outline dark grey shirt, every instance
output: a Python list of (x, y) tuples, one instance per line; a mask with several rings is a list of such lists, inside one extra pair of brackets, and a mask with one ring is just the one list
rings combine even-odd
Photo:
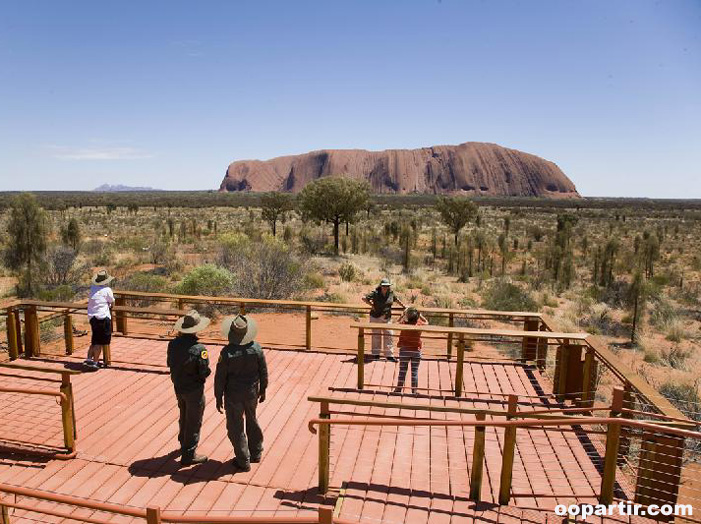
[(208, 355), (205, 346), (199, 343), (196, 334), (184, 334), (178, 336), (169, 342), (167, 352), (167, 364), (170, 369), (171, 380), (177, 393), (184, 393), (204, 387), (206, 379), (210, 374)]
[(215, 398), (221, 400), (225, 392), (227, 395), (250, 392), (258, 383), (260, 387), (260, 394), (264, 393), (268, 385), (268, 374), (266, 360), (261, 346), (255, 341), (244, 346), (229, 344), (222, 349), (216, 368), (215, 379)]

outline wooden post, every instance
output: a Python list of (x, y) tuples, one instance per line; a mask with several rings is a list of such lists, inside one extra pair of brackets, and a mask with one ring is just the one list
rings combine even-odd
[(62, 421), (64, 438), (64, 445), (69, 452), (73, 452), (75, 449), (75, 444), (74, 435), (75, 431), (74, 426), (72, 400), (72, 392), (69, 384), (62, 383), (60, 387), (60, 391), (64, 396), (61, 400)]
[[(318, 451), (319, 455), (319, 484), (318, 489), (320, 494), (325, 494), (328, 490), (329, 486), (330, 466), (330, 425), (324, 424), (319, 425), (319, 447)], [(322, 401), (320, 408), (320, 419), (330, 419), (329, 406), (328, 401)]]
[(312, 345), (312, 310), (311, 305), (307, 305), (306, 308), (306, 349), (311, 351)]
[(29, 306), (24, 309), (25, 325), (25, 356), (29, 358), (40, 355), (40, 347), (39, 326), (36, 306)]
[(71, 410), (71, 416), (73, 428), (72, 427), (74, 441), (77, 437), (76, 424), (73, 389), (72, 388), (72, 384), (70, 381), (70, 373), (61, 373), (61, 387), (65, 387), (66, 392), (63, 394), (66, 394)]
[[(128, 335), (128, 321), (125, 312), (115, 310), (116, 330), (124, 335)], [(119, 296), (115, 298), (115, 306), (125, 306), (126, 301), (124, 297)]]
[[(626, 462), (626, 458), (630, 449), (630, 428), (626, 426), (621, 428), (621, 431), (619, 445), (619, 454), (618, 465), (623, 466)], [(630, 418), (630, 415), (622, 412), (623, 408), (632, 409), (631, 405), (633, 398), (633, 390), (631, 384), (625, 381), (622, 395), (621, 404), (619, 411), (621, 411), (620, 416), (623, 418)]]
[[(524, 337), (522, 341), (521, 361), (537, 361), (538, 339), (531, 337)], [(524, 322), (524, 331), (538, 331), (540, 322), (540, 319), (527, 317)]]
[(22, 329), (20, 315), (19, 310), (14, 310), (15, 315), (16, 333), (17, 347), (18, 355), (23, 353), (22, 333)]
[(9, 507), (5, 506), (0, 503), (0, 524), (10, 524)]
[[(452, 331), (451, 333), (448, 333), (447, 344), (447, 358), (449, 361), (452, 357), (453, 335)], [(449, 313), (449, 317), (448, 324), (449, 322), (449, 327), (454, 327), (454, 313), (450, 312), (452, 313)]]
[(569, 340), (565, 339), (562, 345), (559, 346), (557, 351), (556, 366), (554, 381), (555, 393), (558, 401), (564, 400), (564, 395), (566, 390), (567, 378), (567, 363), (569, 355)]
[(239, 304), (239, 314), (242, 315), (242, 316), (246, 314), (246, 306), (244, 302), (243, 302)]
[(595, 356), (593, 348), (586, 346), (585, 353), (585, 358), (583, 372), (582, 407), (592, 407), (594, 403), (595, 387), (594, 380), (595, 382)]
[(72, 318), (70, 312), (67, 311), (64, 315), (64, 331), (65, 347), (66, 355), (72, 355), (74, 348), (73, 331)]
[(107, 345), (103, 345), (103, 360), (105, 367), (107, 367), (111, 365), (111, 349), (109, 344)]
[(182, 311), (183, 309), (184, 311), (184, 300), (180, 298), (178, 299), (177, 300), (177, 309)]
[[(546, 370), (547, 364), (547, 357), (549, 345), (549, 340), (541, 338), (537, 341), (536, 364), (538, 368), (542, 371)], [(545, 331), (545, 325), (539, 320), (538, 327), (538, 331)]]
[(330, 508), (325, 508), (320, 506), (318, 509), (318, 519), (319, 524), (333, 524), (333, 510)]
[[(664, 434), (662, 430), (654, 432), (645, 430), (642, 435), (639, 462), (636, 482), (634, 502), (643, 505), (674, 505), (678, 503), (679, 492), (682, 482), (682, 473), (684, 466), (685, 439), (674, 435)], [(688, 494), (681, 500), (688, 503), (694, 496)], [(663, 521), (675, 519), (672, 515), (667, 518), (658, 518)]]
[(455, 380), (455, 396), (460, 397), (462, 393), (463, 372), (465, 344), (464, 340), (464, 336), (462, 333), (458, 335), (457, 352), (457, 358)]
[[(599, 500), (601, 504), (607, 505), (612, 503), (613, 499), (618, 456), (621, 426), (620, 423), (610, 423), (607, 430), (606, 445), (604, 461), (604, 470), (602, 476), (600, 495)], [(614, 388), (613, 395), (612, 409), (610, 415), (613, 418), (619, 418), (623, 403), (623, 390), (620, 388)]]
[(147, 524), (161, 524), (161, 511), (159, 507), (148, 507), (146, 510), (146, 520)]
[(358, 333), (357, 350), (357, 365), (358, 369), (357, 384), (357, 389), (363, 389), (364, 385), (364, 347), (365, 343), (364, 336), (364, 329), (360, 328)]
[(19, 357), (19, 353), (17, 328), (16, 313), (11, 307), (8, 311), (6, 324), (7, 332), (8, 347), (10, 360), (15, 360)]
[[(516, 439), (516, 426), (510, 426), (505, 428), (500, 481), (499, 504), (504, 505), (508, 504), (511, 490)], [(517, 395), (510, 394), (508, 398), (508, 411), (507, 420), (512, 420), (517, 412), (517, 405), (518, 399)]]
[[(485, 447), (485, 434), (486, 430), (485, 426), (475, 426), (475, 440), (473, 450), (472, 474), (470, 476), (470, 488), (469, 499), (476, 502), (480, 502), (484, 463)], [(485, 413), (477, 413), (475, 418), (479, 421), (485, 421)]]

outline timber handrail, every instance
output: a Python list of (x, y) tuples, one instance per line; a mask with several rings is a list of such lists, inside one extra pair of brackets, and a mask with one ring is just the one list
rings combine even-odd
[[(405, 409), (405, 410), (463, 414), (473, 414), (482, 413), (488, 416), (498, 416), (520, 418), (556, 419), (560, 420), (566, 418), (561, 415), (547, 415), (551, 413), (577, 413), (595, 411), (610, 411), (612, 406), (602, 406), (590, 408), (565, 408), (536, 411), (522, 411), (494, 410), (481, 408), (442, 406), (397, 402), (391, 402), (332, 397), (333, 396), (309, 396), (307, 401), (319, 403), (368, 407), (374, 407), (390, 409)], [(579, 420), (579, 417), (571, 417), (572, 420)], [(365, 413), (359, 413), (358, 416), (365, 416)]]
[(62, 367), (60, 368), (48, 366), (37, 365), (17, 364), (16, 362), (8, 363), (0, 363), (0, 368), (15, 369), (26, 371), (30, 371), (42, 373), (50, 373), (64, 375), (68, 376), (81, 374), (81, 371), (69, 369)]
[[(40, 308), (72, 310), (72, 312), (87, 310), (87, 303), (59, 302), (49, 302), (33, 300), (26, 300), (21, 303), (22, 306), (33, 306)], [(115, 305), (111, 309), (116, 312), (133, 313), (148, 314), (170, 316), (183, 316), (183, 311), (178, 309), (152, 308), (145, 308)]]
[(448, 345), (447, 357), (451, 359), (453, 340), (457, 337), (457, 359), (454, 383), (454, 393), (457, 398), (462, 396), (465, 350), (470, 351), (473, 341), (495, 337), (508, 337), (520, 339), (522, 344), (522, 358), (518, 361), (529, 362), (526, 351), (529, 343), (535, 343), (539, 348), (534, 356), (539, 367), (544, 365), (545, 356), (544, 352), (547, 348), (548, 340), (553, 339), (562, 340), (567, 343), (584, 344), (589, 335), (585, 333), (576, 333), (530, 330), (490, 329), (447, 326), (398, 324), (389, 323), (383, 324), (368, 322), (353, 322), (350, 328), (358, 330), (357, 341), (357, 388), (362, 390), (365, 386), (364, 381), (365, 353), (365, 336), (379, 330), (388, 330), (404, 332), (419, 332), (437, 335), (444, 335)]
[(550, 339), (586, 340), (590, 335), (586, 333), (578, 332), (525, 331), (521, 330), (495, 329), (457, 327), (426, 325), (419, 326), (415, 325), (394, 323), (381, 324), (368, 322), (356, 322), (351, 324), (351, 328), (356, 329), (384, 329), (398, 331), (418, 331), (427, 333), (456, 334), (482, 336), (495, 336), (525, 338)]
[[(175, 512), (163, 511), (158, 507), (136, 508), (105, 502), (94, 501), (67, 495), (10, 485), (2, 483), (0, 487), (0, 493), (3, 493), (56, 503), (90, 510), (143, 519), (149, 524), (158, 524), (162, 522), (176, 523), (222, 524), (355, 524), (358, 522), (334, 517), (332, 509), (319, 507), (317, 516), (299, 517), (271, 516), (233, 517), (198, 514), (181, 515)], [(21, 504), (0, 498), (0, 510), (4, 507), (24, 510), (71, 520), (75, 520), (98, 524), (108, 524), (108, 518), (85, 517), (69, 512), (56, 509), (40, 508), (25, 504)]]
[[(62, 428), (65, 447), (68, 454), (51, 454), (52, 457), (63, 459), (75, 458), (76, 452), (76, 441), (77, 433), (73, 389), (70, 376), (82, 373), (79, 371), (43, 365), (31, 365), (12, 363), (0, 363), (0, 368), (43, 373), (57, 374), (61, 375), (59, 391), (55, 392), (25, 388), (11, 388), (1, 387), (0, 391), (34, 395), (47, 395), (54, 396), (60, 399)], [(37, 378), (18, 374), (19, 378), (31, 380)], [(50, 379), (37, 379), (45, 382)]]
[(683, 438), (701, 439), (701, 432), (693, 431), (660, 425), (653, 423), (621, 418), (603, 417), (559, 417), (554, 419), (487, 421), (473, 420), (433, 420), (425, 419), (415, 420), (392, 418), (358, 420), (353, 418), (343, 419), (326, 419), (322, 418), (312, 419), (308, 422), (308, 429), (313, 434), (318, 434), (315, 426), (330, 425), (366, 426), (436, 426), (451, 427), (456, 426), (471, 427), (480, 426), (500, 428), (515, 427), (583, 426), (598, 425), (617, 425), (667, 434)]
[[(629, 368), (613, 353), (599, 337), (588, 335), (584, 341), (585, 348), (615, 376), (622, 382), (624, 387), (638, 393), (663, 415), (679, 421), (688, 421), (689, 428), (697, 426), (668, 400), (645, 381), (645, 379)], [(551, 332), (555, 327), (554, 321), (548, 315), (541, 315), (541, 328)]]
[[(639, 421), (621, 418), (619, 410), (624, 390), (617, 388), (614, 392), (614, 405), (610, 417), (562, 417), (547, 419), (514, 420), (521, 414), (516, 412), (517, 396), (512, 394), (509, 399), (509, 412), (506, 420), (485, 420), (486, 411), (476, 412), (474, 420), (450, 420), (389, 418), (331, 418), (328, 401), (322, 402), (320, 417), (309, 421), (308, 428), (311, 433), (319, 435), (319, 493), (324, 494), (329, 489), (331, 427), (337, 425), (349, 426), (436, 427), (473, 427), (475, 432), (472, 454), (473, 458), (470, 474), (469, 499), (477, 502), (481, 500), (482, 475), (485, 458), (485, 429), (489, 428), (504, 428), (498, 504), (507, 504), (511, 497), (514, 456), (516, 445), (516, 433), (518, 429), (562, 427), (606, 426), (606, 447), (603, 459), (604, 465), (601, 477), (601, 486), (598, 499), (603, 504), (613, 503), (622, 428), (639, 428), (649, 435), (658, 435), (678, 440), (677, 445), (683, 449), (684, 439), (701, 440), (701, 432), (660, 425), (649, 421)], [(661, 463), (661, 468), (668, 466)]]
[[(239, 305), (243, 303), (247, 305), (304, 307), (309, 306), (324, 309), (370, 311), (370, 306), (363, 303), (337, 303), (317, 301), (278, 300), (268, 299), (259, 299), (243, 297), (225, 297), (184, 295), (164, 293), (156, 293), (122, 290), (115, 290), (113, 294), (126, 298), (146, 299), (151, 298), (159, 300), (180, 300), (184, 302), (201, 303), (213, 303)], [(541, 314), (537, 312), (476, 310), (469, 310), (449, 308), (421, 308), (422, 313), (435, 314), (455, 314), (468, 316), (472, 315), (508, 319), (541, 318)], [(396, 310), (401, 310), (401, 307), (395, 307)]]
[(63, 401), (68, 401), (67, 397), (64, 393), (60, 392), (44, 390), (35, 390), (27, 388), (8, 388), (0, 385), (0, 392), (9, 393), (14, 393), (35, 395), (46, 396), (50, 396), (59, 398)]

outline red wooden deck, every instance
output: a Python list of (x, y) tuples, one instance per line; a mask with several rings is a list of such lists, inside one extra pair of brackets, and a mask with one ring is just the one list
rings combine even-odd
[[(383, 361), (366, 365), (367, 392), (354, 391), (357, 370), (351, 357), (336, 354), (275, 350), (266, 351), (271, 378), (267, 401), (258, 409), (265, 436), (263, 461), (246, 474), (231, 469), (232, 448), (226, 436), (225, 419), (214, 407), (212, 378), (207, 382), (207, 403), (199, 451), (211, 457), (207, 464), (179, 469), (177, 450), (177, 407), (165, 363), (166, 341), (118, 337), (112, 342), (113, 368), (74, 376), (78, 457), (69, 461), (22, 458), (0, 454), (0, 482), (86, 498), (139, 507), (154, 505), (176, 512), (235, 516), (315, 514), (319, 504), (333, 505), (344, 518), (371, 523), (471, 522), (563, 521), (551, 511), (557, 503), (594, 502), (600, 485), (599, 452), (584, 433), (535, 430), (519, 432), (513, 478), (513, 497), (510, 506), (497, 507), (503, 431), (487, 428), (483, 503), (476, 504), (468, 500), (474, 430), (470, 428), (354, 427), (333, 426), (331, 436), (331, 490), (328, 497), (317, 496), (317, 437), (307, 430), (307, 421), (318, 416), (319, 405), (306, 400), (309, 395), (330, 395), (401, 402), (402, 397), (386, 393), (396, 379), (398, 365)], [(25, 413), (18, 411), (20, 397), (0, 393), (0, 415), (4, 423), (0, 438), (55, 446), (61, 443), (59, 409), (54, 399), (22, 397)], [(519, 365), (475, 362), (465, 366), (464, 391), (540, 396), (537, 372)], [(458, 406), (458, 401), (448, 399), (456, 366), (443, 360), (425, 360), (421, 365), (419, 382), (427, 394), (405, 398), (406, 402)], [(339, 410), (378, 415), (427, 417), (428, 413), (405, 410), (331, 406)], [(60, 521), (40, 514), (15, 512), (12, 523)], [(459, 405), (504, 408), (482, 396), (460, 401)], [(7, 388), (28, 382), (3, 371), (0, 379)], [(69, 365), (80, 362), (84, 351), (78, 350), (75, 357), (55, 357)], [(457, 419), (473, 415), (431, 413), (431, 418)], [(214, 368), (220, 348), (212, 345), (209, 355)], [(537, 397), (532, 408), (543, 407)]]

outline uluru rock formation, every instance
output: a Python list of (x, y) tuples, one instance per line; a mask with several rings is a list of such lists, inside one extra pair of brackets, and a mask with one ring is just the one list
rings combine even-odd
[(298, 192), (308, 183), (325, 176), (339, 175), (368, 180), (374, 193), (417, 193), (440, 194), (452, 193), (479, 196), (535, 196), (561, 198), (579, 198), (574, 185), (557, 165), (534, 155), (488, 143), (467, 142), (456, 146), (437, 146), (411, 150), (368, 151), (364, 150), (324, 150), (298, 155), (280, 157), (265, 161), (246, 160), (230, 163), (219, 191), (249, 191), (260, 192), (277, 191)]

